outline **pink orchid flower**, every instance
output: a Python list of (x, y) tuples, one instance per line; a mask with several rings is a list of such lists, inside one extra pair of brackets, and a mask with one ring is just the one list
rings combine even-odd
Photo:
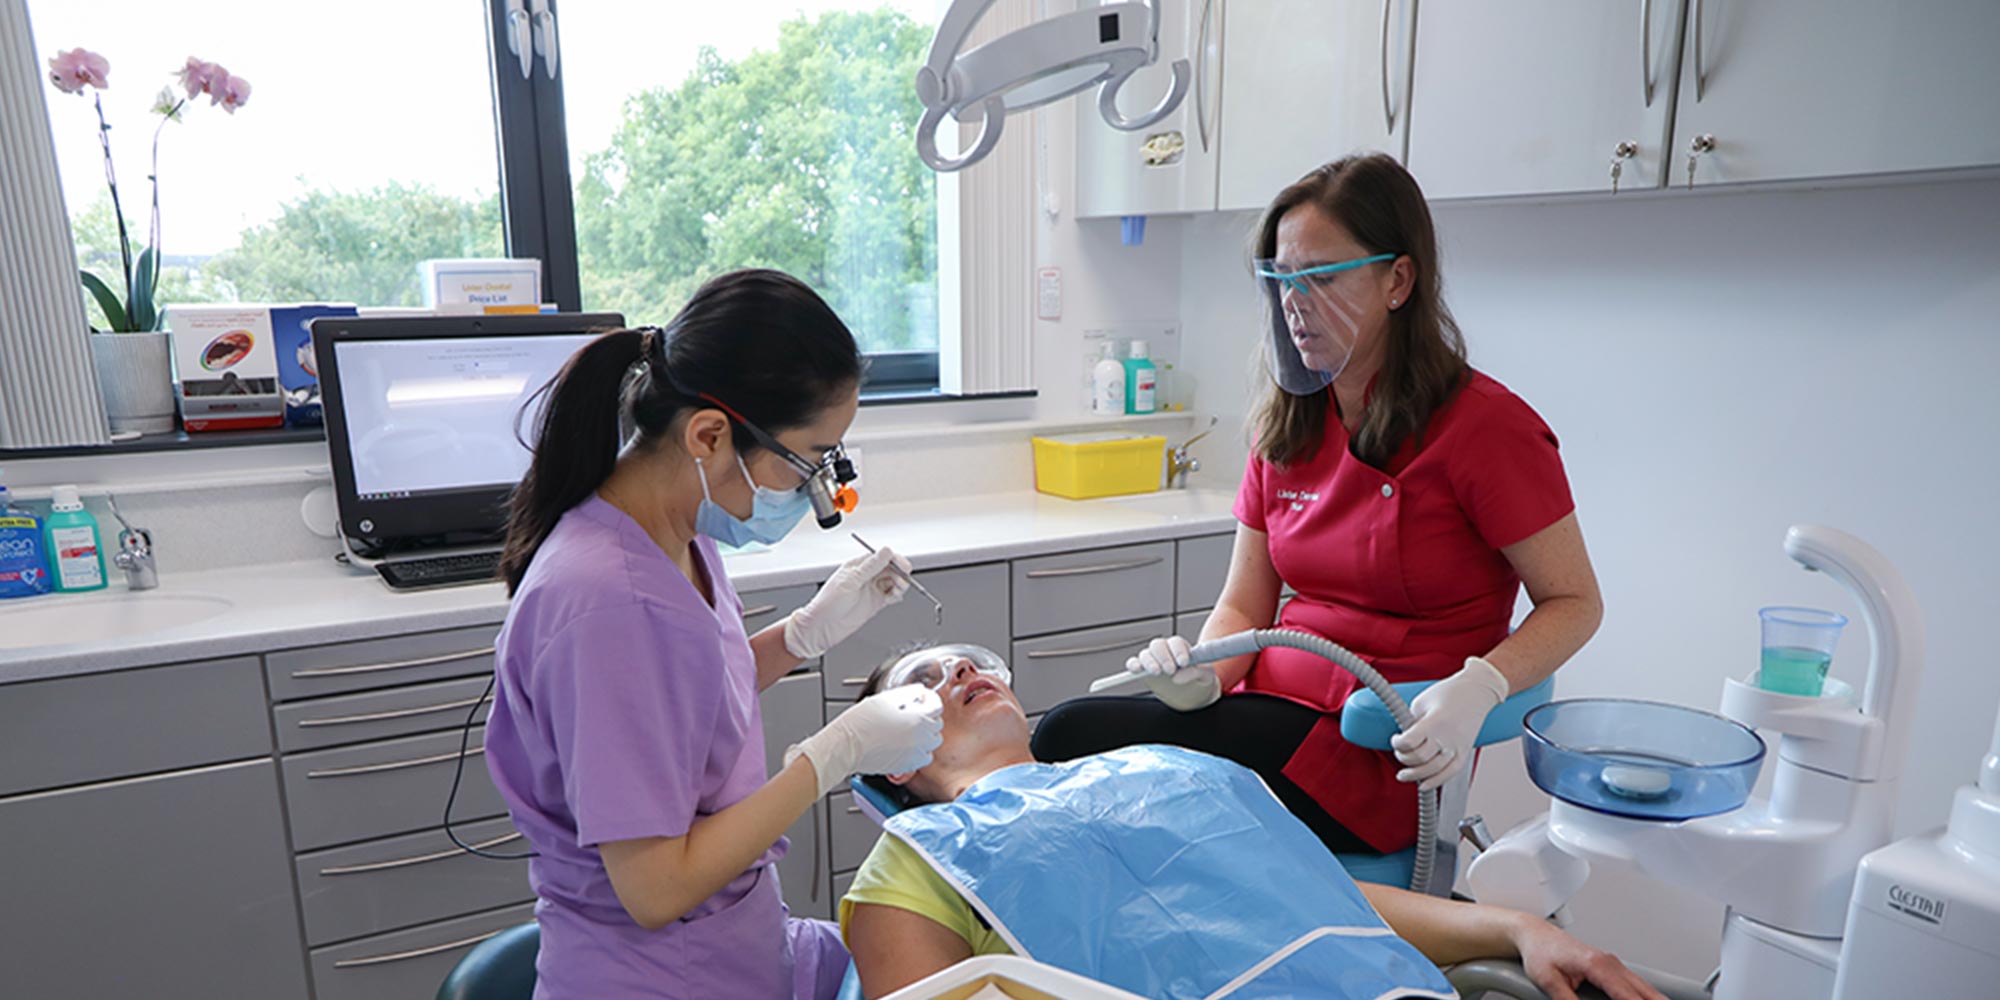
[(61, 91), (67, 93), (80, 93), (86, 85), (101, 89), (108, 89), (108, 60), (103, 56), (79, 47), (65, 52), (60, 52), (49, 60), (51, 82)]
[(233, 115), (235, 110), (247, 103), (251, 92), (251, 86), (248, 81), (238, 76), (229, 75), (223, 80), (218, 82), (212, 97), (212, 104), (219, 105), (227, 112)]
[(228, 77), (227, 71), (219, 65), (201, 60), (197, 57), (189, 56), (184, 67), (175, 74), (190, 100), (203, 94), (212, 94)]

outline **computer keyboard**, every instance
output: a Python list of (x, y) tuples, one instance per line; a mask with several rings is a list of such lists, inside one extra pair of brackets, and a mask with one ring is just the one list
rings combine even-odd
[(379, 562), (375, 569), (392, 589), (414, 589), (491, 581), (495, 579), (501, 551), (493, 550)]

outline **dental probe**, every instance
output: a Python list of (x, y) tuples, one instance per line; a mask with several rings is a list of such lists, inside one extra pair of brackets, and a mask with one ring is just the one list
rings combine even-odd
[[(924, 585), (894, 563), (890, 563), (887, 568), (896, 576), (904, 581), (930, 601), (934, 605), (937, 625), (942, 626), (944, 618), (943, 604)], [(856, 533), (850, 531), (850, 536), (862, 547), (871, 554), (876, 551), (875, 547), (866, 542)]]

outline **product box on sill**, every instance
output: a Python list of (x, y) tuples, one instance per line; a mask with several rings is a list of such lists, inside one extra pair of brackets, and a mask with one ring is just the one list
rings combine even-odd
[(177, 385), (184, 428), (191, 433), (224, 430), (281, 427), (284, 420), (284, 403), (280, 392), (270, 308), (266, 306), (222, 305), (171, 305), (165, 308), (166, 324), (172, 336)]
[(319, 304), (271, 306), (269, 311), (278, 373), (279, 388), (283, 397), (285, 422), (288, 426), (320, 426), (323, 421), (320, 389), (309, 325), (312, 320), (324, 317), (351, 317), (358, 314), (354, 305)]

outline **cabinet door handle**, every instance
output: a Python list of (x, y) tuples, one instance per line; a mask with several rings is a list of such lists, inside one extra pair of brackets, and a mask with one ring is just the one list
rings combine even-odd
[(481, 648), (429, 657), (382, 663), (337, 667), (314, 668), (292, 672), (290, 676), (295, 679), (303, 679), (371, 673), (416, 668), (460, 661), (493, 654), (496, 648), (491, 645)]
[(1380, 81), (1386, 132), (1392, 135), (1395, 131), (1395, 118), (1391, 103), (1391, 95), (1389, 67), (1390, 15), (1394, 0), (1383, 0), (1381, 18), (1382, 22), (1380, 44)]
[(297, 726), (304, 728), (363, 723), (409, 717), (468, 707), (490, 701), (490, 695), (463, 699), (426, 706), (354, 715), (300, 720)]
[(841, 680), (841, 685), (848, 687), (857, 687), (864, 686), (868, 681), (868, 677), (846, 677)]
[(1094, 646), (1063, 649), (1030, 651), (1025, 655), (1030, 659), (1049, 659), (1092, 654), (1132, 648), (1146, 641), (1142, 639), (1124, 639)]
[[(470, 853), (462, 848), (455, 847), (443, 851), (405, 858), (376, 862), (327, 867), (319, 870), (320, 876), (336, 876), (358, 874), (412, 866), (446, 859)], [(474, 849), (483, 850), (523, 838), (518, 831), (472, 845)]]
[(1204, 0), (1194, 54), (1196, 66), (1194, 86), (1195, 115), (1201, 147), (1204, 153), (1209, 152), (1210, 144), (1207, 117), (1207, 104), (1205, 95), (1208, 72), (1207, 45), (1214, 0)]
[(845, 808), (845, 812), (852, 815), (859, 814), (862, 812), (861, 808), (856, 805), (850, 805)]
[(482, 755), (485, 749), (481, 746), (469, 748), (462, 755), (457, 751), (417, 758), (373, 764), (309, 770), (306, 776), (310, 779), (353, 776), (403, 769), (450, 761), (460, 758)]
[(1695, 22), (1694, 45), (1696, 97), (1697, 104), (1703, 100), (1705, 88), (1704, 32), (1703, 28), (1704, 0), (1695, 0), (1693, 15)]
[(1652, 0), (1641, 0), (1640, 13), (1642, 24), (1642, 91), (1644, 98), (1644, 106), (1649, 109), (1653, 98), (1654, 85), (1650, 64), (1652, 7)]
[(1085, 566), (1036, 570), (1029, 571), (1025, 574), (1028, 579), (1039, 579), (1065, 577), (1120, 571), (1153, 565), (1164, 561), (1164, 557), (1155, 556), (1146, 558), (1121, 562), (1089, 565)]
[(773, 612), (777, 610), (777, 606), (773, 604), (766, 604), (744, 609), (741, 614), (742, 619), (746, 620)]
[(486, 933), (455, 941), (395, 953), (334, 961), (333, 967), (337, 969), (361, 967), (383, 964), (418, 958), (476, 944), (497, 936), (507, 928), (501, 928)]

